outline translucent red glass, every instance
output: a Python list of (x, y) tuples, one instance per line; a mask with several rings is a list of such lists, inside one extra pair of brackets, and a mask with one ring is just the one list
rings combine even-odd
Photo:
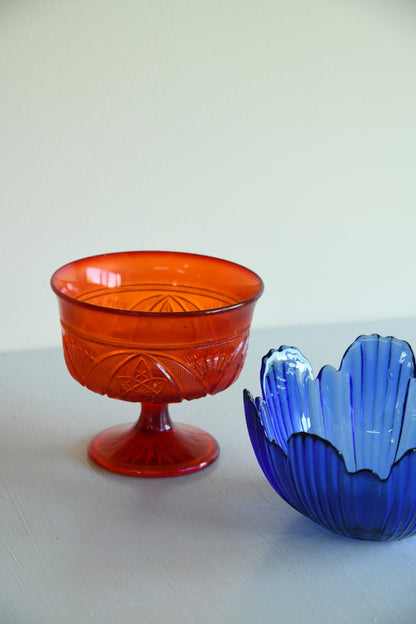
[(263, 290), (262, 279), (247, 268), (221, 259), (193, 254), (170, 252), (144, 251), (116, 253), (81, 259), (61, 267), (52, 276), (51, 285), (58, 298), (65, 359), (69, 371), (76, 380), (91, 390), (118, 399), (142, 403), (140, 419), (135, 425), (120, 425), (103, 432), (91, 441), (88, 451), (91, 458), (104, 467), (118, 473), (140, 476), (173, 476), (198, 470), (212, 463), (219, 455), (219, 445), (209, 434), (189, 425), (173, 424), (169, 417), (167, 404), (197, 398), (224, 390), (238, 377), (244, 362), (254, 307)]

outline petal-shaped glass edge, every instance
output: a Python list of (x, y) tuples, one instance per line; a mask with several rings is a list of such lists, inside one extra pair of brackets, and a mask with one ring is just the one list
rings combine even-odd
[(261, 416), (261, 412), (263, 403), (261, 398), (254, 399), (248, 390), (244, 390), (244, 405), (248, 430), (253, 449), (260, 466), (269, 482), (272, 486), (284, 500), (301, 513), (308, 514), (292, 485), (292, 481), (288, 472), (287, 456), (283, 449), (277, 444), (271, 441), (266, 437)]
[(352, 473), (364, 469), (374, 470), (381, 478), (386, 478), (394, 462), (416, 446), (416, 382), (414, 376), (414, 355), (408, 343), (390, 336), (384, 338), (375, 333), (369, 336), (359, 336), (345, 352), (338, 370), (328, 365), (323, 367), (315, 379), (310, 363), (297, 348), (284, 346), (270, 352), (263, 358), (260, 377), (263, 397), (266, 406), (261, 409), (264, 431), (268, 439), (276, 442), (285, 452), (289, 438), (295, 433), (307, 432), (325, 439), (342, 453), (348, 472)]
[(392, 466), (388, 478), (382, 479), (372, 471), (364, 469), (352, 473), (348, 472), (342, 456), (333, 445), (317, 436), (301, 432), (293, 434), (288, 441), (286, 454), (276, 443), (267, 439), (262, 425), (258, 399), (254, 400), (249, 392), (245, 390), (244, 401), (248, 430), (255, 454), (264, 473), (270, 483), (283, 499), (296, 509), (330, 531), (357, 539), (376, 540), (400, 539), (416, 533), (416, 498), (413, 493), (416, 470), (416, 449), (411, 449)]

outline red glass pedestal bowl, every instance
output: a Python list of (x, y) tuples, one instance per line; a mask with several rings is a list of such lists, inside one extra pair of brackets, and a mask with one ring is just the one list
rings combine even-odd
[(68, 370), (77, 381), (92, 391), (122, 400), (141, 403), (141, 413), (137, 423), (118, 425), (99, 434), (89, 443), (88, 454), (97, 463), (111, 471), (127, 475), (149, 477), (175, 476), (200, 470), (211, 464), (219, 455), (219, 446), (211, 435), (197, 428), (183, 424), (173, 424), (168, 414), (168, 404), (197, 398), (223, 391), (238, 377), (244, 362), (254, 307), (263, 290), (262, 280), (247, 268), (221, 259), (193, 254), (171, 252), (141, 251), (108, 254), (77, 260), (58, 269), (51, 278), (51, 286), (58, 299), (65, 359)]

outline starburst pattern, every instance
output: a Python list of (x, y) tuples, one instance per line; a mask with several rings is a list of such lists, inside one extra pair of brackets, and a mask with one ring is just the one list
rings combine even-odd
[(163, 402), (164, 390), (167, 383), (171, 384), (165, 375), (150, 357), (141, 356), (138, 361), (134, 371), (132, 375), (120, 375), (118, 378), (120, 384), (121, 390), (120, 398), (130, 401), (138, 401)]
[(67, 362), (73, 371), (75, 371), (82, 383), (85, 379), (95, 359), (95, 354), (93, 353), (82, 344), (71, 336), (64, 334), (63, 339), (64, 355)]
[[(232, 378), (234, 378), (236, 369), (240, 371), (243, 364), (247, 348), (247, 335), (241, 341), (240, 337), (237, 342), (232, 342), (217, 346), (205, 348), (204, 350), (199, 349), (190, 353), (186, 361), (186, 365), (198, 375), (207, 391), (211, 393), (216, 391), (219, 387), (223, 388), (223, 382), (227, 380), (226, 384), (229, 385), (228, 376), (227, 372), (232, 371)], [(232, 361), (234, 366), (229, 367)]]
[(196, 311), (200, 309), (196, 302), (187, 297), (176, 295), (162, 293), (160, 294), (156, 294), (142, 299), (134, 304), (130, 309), (144, 311), (161, 313), (184, 312)]

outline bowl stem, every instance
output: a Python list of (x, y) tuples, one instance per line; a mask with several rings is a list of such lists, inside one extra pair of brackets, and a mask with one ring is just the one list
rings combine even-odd
[(88, 452), (91, 459), (106, 469), (121, 474), (142, 477), (164, 477), (177, 476), (201, 470), (215, 461), (219, 454), (219, 445), (211, 435), (201, 429), (180, 423), (172, 423), (168, 411), (168, 405), (142, 403), (140, 418), (136, 424), (129, 423), (115, 426), (100, 433), (89, 443)]
[(168, 405), (163, 403), (157, 404), (147, 403), (143, 402), (141, 405), (141, 412), (140, 417), (135, 427), (140, 431), (145, 432), (163, 432), (172, 429), (173, 425), (168, 412)]

